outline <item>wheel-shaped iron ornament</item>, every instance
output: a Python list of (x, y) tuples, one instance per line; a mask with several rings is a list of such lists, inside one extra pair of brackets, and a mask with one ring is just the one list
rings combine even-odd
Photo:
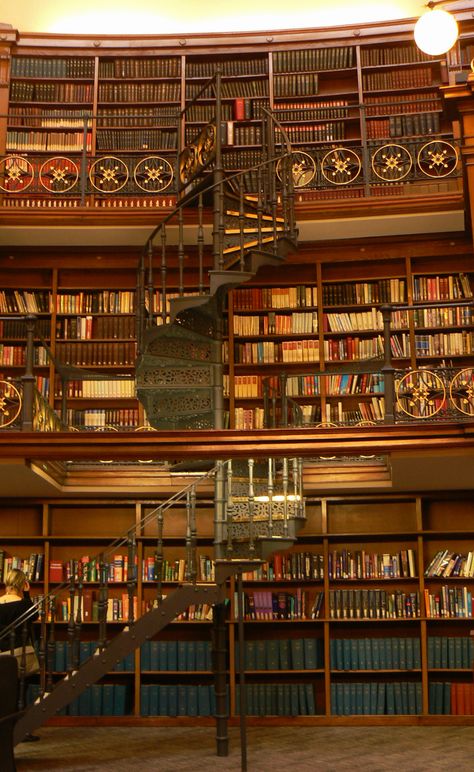
[(197, 148), (193, 145), (189, 145), (181, 152), (179, 160), (179, 180), (182, 185), (188, 184), (194, 177), (198, 169), (197, 156)]
[(451, 403), (455, 409), (464, 415), (474, 416), (474, 368), (466, 368), (455, 374), (450, 383), (449, 388), (449, 396)]
[(0, 429), (10, 426), (18, 417), (22, 408), (22, 395), (12, 382), (4, 380), (0, 380)]
[(216, 127), (214, 123), (209, 123), (204, 127), (199, 136), (196, 144), (197, 148), (197, 162), (202, 168), (212, 161), (214, 157), (216, 148)]
[(422, 172), (427, 176), (436, 178), (448, 176), (455, 171), (458, 163), (458, 151), (451, 143), (440, 140), (433, 140), (423, 145), (418, 153), (417, 160), (418, 166)]
[(34, 168), (29, 160), (20, 156), (8, 156), (0, 161), (0, 189), (9, 193), (22, 193), (30, 186), (34, 178)]
[(411, 155), (407, 149), (400, 145), (390, 143), (379, 148), (372, 154), (372, 169), (374, 173), (378, 178), (388, 182), (395, 182), (404, 179), (409, 173), (412, 167), (413, 163)]
[(133, 174), (134, 180), (139, 188), (149, 193), (160, 193), (169, 187), (173, 179), (173, 169), (170, 163), (166, 159), (159, 156), (149, 156), (138, 163), (135, 168)]
[(72, 160), (66, 157), (62, 157), (58, 156), (45, 161), (40, 168), (39, 175), (40, 184), (50, 193), (64, 193), (70, 191), (78, 181), (79, 175), (79, 169), (76, 163)]
[(124, 162), (113, 156), (105, 156), (94, 161), (91, 166), (89, 172), (89, 179), (93, 187), (97, 190), (103, 193), (114, 193), (120, 190), (126, 185), (129, 175), (128, 169)]
[(293, 184), (295, 188), (301, 188), (309, 185), (314, 178), (316, 174), (317, 169), (315, 160), (307, 153), (303, 151), (297, 151), (292, 153), (290, 157), (278, 160), (276, 171), (278, 177), (281, 182), (286, 162), (291, 170), (293, 178)]
[(422, 419), (432, 418), (441, 411), (446, 401), (446, 390), (443, 381), (437, 374), (427, 370), (414, 370), (405, 374), (396, 384), (396, 405), (398, 410), (411, 418)]
[(342, 147), (338, 147), (325, 154), (321, 162), (321, 170), (324, 178), (332, 184), (337, 185), (344, 185), (349, 184), (355, 180), (361, 172), (362, 165), (359, 156), (352, 150)]

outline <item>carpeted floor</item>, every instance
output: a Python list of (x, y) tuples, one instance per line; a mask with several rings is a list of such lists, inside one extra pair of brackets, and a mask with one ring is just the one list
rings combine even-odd
[[(288, 727), (248, 728), (247, 772), (277, 772), (283, 768), (297, 772), (315, 770), (326, 772), (354, 772), (355, 767), (363, 767), (364, 772), (431, 772), (449, 769), (466, 772), (474, 770), (474, 727), (309, 727)], [(39, 730), (40, 742), (19, 744), (15, 751), (18, 772), (34, 771), (93, 772), (104, 770), (127, 772), (135, 769), (150, 772), (208, 771), (219, 772), (239, 772), (242, 768), (238, 729), (230, 729), (230, 751), (227, 757), (216, 757), (214, 727), (121, 728), (78, 727), (74, 728), (47, 728)]]

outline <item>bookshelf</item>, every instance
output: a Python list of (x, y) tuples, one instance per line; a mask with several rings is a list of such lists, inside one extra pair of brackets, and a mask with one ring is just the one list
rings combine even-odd
[[(333, 263), (325, 256), (312, 267), (306, 263), (293, 268), (292, 276), (299, 275), (301, 283), (283, 286), (275, 272), (269, 281), (253, 282), (231, 293), (228, 316), (228, 337), (224, 343), (224, 357), (227, 364), (230, 411), (234, 418), (236, 428), (257, 428), (261, 425), (263, 401), (263, 380), (270, 377), (277, 386), (279, 373), (286, 372), (287, 394), (300, 404), (305, 422), (381, 421), (384, 411), (383, 382), (379, 373), (341, 374), (338, 366), (383, 357), (383, 324), (380, 305), (387, 302), (393, 304), (391, 347), (394, 366), (400, 369), (415, 368), (429, 361), (432, 365), (450, 362), (470, 365), (472, 346), (472, 308), (455, 305), (472, 297), (473, 277), (469, 267), (469, 259), (460, 256), (448, 264), (440, 258), (399, 258), (384, 260), (379, 258), (369, 262)], [(417, 308), (420, 304), (449, 302), (447, 307), (435, 309)], [(397, 311), (397, 305), (410, 307)]]
[[(250, 716), (284, 723), (297, 717), (315, 724), (348, 721), (363, 715), (366, 722), (430, 723), (434, 716), (444, 715), (447, 721), (469, 721), (474, 644), (470, 635), (474, 617), (472, 598), (474, 577), (473, 504), (469, 492), (448, 493), (308, 495), (306, 526), (293, 550), (276, 554), (256, 573), (242, 576), (246, 601), (244, 655)], [(213, 706), (209, 611), (201, 618), (199, 609), (192, 609), (119, 665), (55, 722), (87, 720), (87, 716), (127, 716), (132, 721), (180, 717), (192, 720), (211, 716)], [(32, 594), (46, 592), (66, 578), (72, 561), (97, 556), (120, 530), (128, 528), (158, 503), (140, 500), (85, 497), (80, 500), (2, 500), (0, 504), (3, 568), (12, 557), (32, 566), (32, 555), (43, 555), (43, 570), (32, 578)], [(238, 716), (239, 656), (234, 580), (228, 585), (229, 611), (227, 625), (229, 706), (231, 718)], [(126, 551), (122, 548), (108, 556), (111, 630), (121, 630), (126, 579)], [(152, 601), (157, 587), (145, 577), (151, 565), (156, 529), (152, 522), (138, 536), (138, 614), (145, 610)], [(171, 577), (182, 573), (185, 553), (182, 526), (186, 514), (179, 504), (165, 520), (165, 554)], [(97, 579), (88, 574), (84, 586), (84, 614), (81, 656), (85, 659), (99, 637), (96, 616)], [(205, 498), (198, 500), (199, 565), (212, 567), (212, 502)], [(54, 679), (66, 670), (67, 592), (58, 601)], [(442, 609), (443, 596), (451, 600), (451, 613), (436, 615), (435, 609)], [(179, 579), (166, 577), (163, 588), (166, 594), (176, 588)], [(464, 597), (464, 608), (455, 599)]]

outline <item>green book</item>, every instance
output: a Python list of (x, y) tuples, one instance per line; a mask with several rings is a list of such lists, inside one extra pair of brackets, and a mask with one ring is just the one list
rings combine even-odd
[(392, 644), (392, 640), (390, 637), (386, 637), (384, 640), (385, 657), (386, 669), (394, 669), (393, 661)]
[(292, 667), (295, 670), (304, 670), (304, 648), (303, 639), (291, 639), (290, 644)]
[[(330, 705), (331, 715), (338, 715), (337, 698), (337, 690), (335, 682), (331, 682), (330, 687)], [(291, 715), (296, 715), (292, 713)]]
[(410, 715), (416, 715), (417, 711), (416, 702), (416, 683), (410, 680), (407, 684), (407, 691), (408, 713)]
[(186, 671), (194, 671), (198, 669), (196, 665), (197, 657), (197, 641), (187, 641), (186, 662)]
[(183, 684), (178, 684), (176, 688), (177, 688), (177, 716), (188, 716), (188, 709), (187, 700), (188, 696), (187, 685)]
[(121, 716), (126, 715), (127, 711), (127, 704), (126, 706), (127, 698), (127, 686), (124, 684), (117, 684), (117, 683), (113, 685), (113, 716)]
[(151, 671), (151, 658), (150, 645), (150, 641), (146, 641), (141, 647), (140, 652), (140, 665), (141, 671)]
[(399, 669), (406, 670), (407, 666), (406, 647), (406, 638), (403, 637), (398, 639), (399, 657)]
[(414, 640), (412, 637), (406, 638), (406, 670), (413, 670), (414, 665), (413, 648)]
[(187, 651), (188, 641), (184, 640), (179, 640), (177, 643), (177, 669), (180, 671), (187, 671), (187, 662), (188, 658)]
[[(140, 715), (145, 717), (150, 715), (149, 708), (149, 692), (150, 686), (142, 684), (140, 688)], [(96, 713), (92, 715), (97, 715)]]
[(298, 684), (294, 683), (290, 683), (290, 716), (299, 716), (299, 701)]
[(308, 715), (315, 715), (316, 713), (313, 685), (311, 683), (307, 683), (304, 685), (305, 687), (306, 703)]
[(92, 712), (92, 697), (91, 692), (89, 687), (82, 692), (79, 697), (79, 715), (84, 716), (90, 716)]
[(171, 717), (176, 717), (178, 714), (178, 687), (175, 685), (168, 685), (168, 715)]
[(189, 684), (187, 687), (187, 715), (193, 717), (198, 716), (198, 694), (197, 685), (193, 684)]
[[(439, 664), (434, 667), (448, 668), (448, 636), (439, 636), (439, 645), (440, 649), (439, 656)], [(438, 662), (437, 652), (435, 647), (435, 663)], [(436, 648), (436, 642), (435, 645)]]
[[(167, 644), (166, 646), (166, 652), (167, 670), (172, 671), (178, 670), (177, 653), (177, 641), (169, 641), (163, 643)], [(160, 664), (161, 662), (161, 649), (160, 651)]]
[(351, 670), (360, 670), (359, 655), (358, 657), (359, 649), (358, 640), (354, 638), (350, 639), (351, 647)]
[(386, 684), (381, 682), (377, 683), (377, 709), (376, 711), (377, 715), (385, 715), (387, 711), (386, 702)]
[(359, 670), (366, 670), (367, 668), (366, 656), (365, 639), (357, 639), (357, 646), (358, 650), (357, 654), (359, 666)]
[(362, 706), (362, 713), (365, 715), (369, 715), (372, 713), (371, 706), (371, 683), (367, 681), (363, 682)]
[(278, 639), (279, 653), (279, 668), (282, 670), (290, 670), (291, 655), (290, 654), (290, 644), (288, 639)]
[(101, 684), (91, 684), (91, 716), (99, 716), (103, 714), (103, 688)]
[(372, 666), (374, 670), (380, 670), (380, 644), (383, 643), (383, 639), (376, 638), (372, 638), (371, 640), (372, 662)]
[(149, 685), (149, 716), (157, 716), (160, 714), (159, 707), (159, 693), (161, 686), (155, 684)]
[(279, 643), (278, 639), (267, 639), (266, 642), (266, 659), (267, 669), (272, 670), (279, 670)]
[[(370, 714), (375, 716), (378, 712), (378, 702), (380, 686), (381, 687), (385, 686), (383, 684), (379, 684), (375, 681), (371, 681), (369, 684), (370, 688)], [(381, 691), (384, 700), (384, 690), (382, 687)], [(383, 705), (382, 707), (382, 713), (383, 711)]]
[(427, 643), (427, 660), (428, 668), (435, 668), (435, 636), (428, 636)]
[(308, 709), (306, 693), (305, 684), (303, 683), (298, 683), (299, 711), (300, 715), (308, 715)]
[(103, 694), (102, 707), (103, 715), (110, 716), (114, 715), (114, 684), (103, 684)]
[(385, 684), (386, 706), (386, 715), (395, 715), (395, 703), (394, 682), (388, 682)]
[[(199, 684), (197, 687), (198, 713), (199, 716), (207, 717), (211, 715), (209, 691), (211, 687), (206, 684)], [(238, 702), (237, 704), (237, 710), (238, 708)]]
[(317, 647), (318, 641), (314, 638), (303, 638), (304, 660), (304, 668), (308, 670), (314, 670), (318, 667), (317, 658)]
[(163, 665), (162, 658), (159, 653), (161, 648), (165, 642), (161, 641), (153, 640), (148, 643), (150, 643), (150, 665), (149, 670), (152, 671), (163, 670), (167, 669), (166, 663), (164, 667)]
[(364, 686), (366, 685), (361, 682), (357, 682), (354, 686), (355, 686), (355, 711), (356, 715), (364, 715)]
[(161, 716), (169, 716), (169, 705), (168, 696), (170, 687), (168, 685), (160, 684), (158, 688), (158, 714)]
[(266, 648), (267, 640), (258, 640), (256, 643), (256, 670), (267, 670), (267, 646)]
[(346, 671), (351, 670), (352, 664), (352, 654), (351, 647), (352, 649), (351, 639), (344, 638), (342, 643), (343, 647), (343, 669)]
[(455, 638), (449, 635), (448, 640), (448, 668), (456, 668), (455, 645)]

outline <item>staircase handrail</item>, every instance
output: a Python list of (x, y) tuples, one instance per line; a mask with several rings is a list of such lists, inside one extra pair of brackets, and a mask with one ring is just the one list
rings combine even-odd
[[(189, 484), (182, 488), (152, 510), (127, 530), (124, 535), (118, 537), (96, 556), (90, 559), (85, 565), (95, 565), (99, 559), (112, 553), (120, 547), (126, 544), (133, 535), (141, 530), (155, 516), (158, 511), (166, 512), (175, 504), (185, 498), (188, 492), (215, 475), (220, 468), (228, 462), (220, 461), (209, 470), (193, 480)], [(43, 604), (55, 598), (71, 584), (70, 580), (65, 580), (45, 595), (40, 596), (39, 600), (33, 602), (32, 606), (0, 632), (0, 641), (9, 635), (15, 630), (36, 616), (41, 611)], [(133, 571), (133, 565), (128, 569)], [(46, 570), (46, 564), (43, 569)]]

